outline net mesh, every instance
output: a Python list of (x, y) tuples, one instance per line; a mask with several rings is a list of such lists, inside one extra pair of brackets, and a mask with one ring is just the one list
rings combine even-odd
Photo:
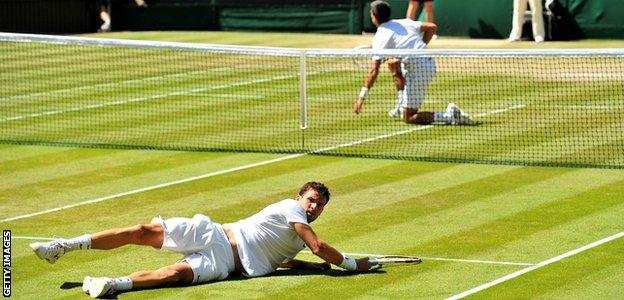
[(624, 168), (624, 51), (554, 51), (546, 52), (512, 51), (427, 51), (419, 53), (383, 52), (383, 56), (431, 56), (436, 62), (436, 75), (429, 86), (421, 111), (444, 111), (449, 102), (454, 102), (479, 123), (473, 126), (409, 125), (387, 114), (396, 103), (397, 93), (385, 63), (360, 115), (353, 114), (353, 104), (366, 75), (372, 52), (365, 51), (312, 50), (236, 47), (1, 34), (0, 41), (0, 141), (6, 143), (177, 150), (306, 153), (417, 160), (559, 166)]

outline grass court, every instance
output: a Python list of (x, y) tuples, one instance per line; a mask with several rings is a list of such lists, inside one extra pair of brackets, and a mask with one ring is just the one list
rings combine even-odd
[[(207, 117), (190, 106), (177, 106), (184, 118), (167, 117), (140, 105), (98, 107), (107, 95), (74, 87), (71, 80), (52, 78), (34, 90), (15, 84), (1, 92), (4, 109), (0, 126), (19, 126), (23, 133), (33, 129), (29, 119), (5, 121), (15, 115), (15, 107), (27, 108), (20, 115), (36, 114), (57, 109), (53, 98), (64, 99), (68, 95), (91, 102), (79, 105), (94, 105), (93, 114), (71, 111), (73, 102), (52, 116), (37, 118), (56, 126), (41, 135), (62, 142), (56, 145), (0, 143), (0, 227), (12, 230), (12, 292), (15, 299), (65, 299), (86, 298), (80, 287), (83, 276), (122, 276), (141, 269), (154, 269), (175, 262), (180, 255), (132, 245), (111, 251), (72, 252), (53, 265), (36, 258), (27, 244), (55, 236), (68, 237), (147, 222), (157, 214), (165, 218), (203, 213), (220, 223), (232, 222), (255, 213), (270, 203), (296, 196), (299, 186), (310, 179), (327, 183), (333, 197), (322, 215), (312, 226), (320, 237), (342, 251), (356, 255), (415, 255), (424, 258), (420, 265), (387, 268), (365, 274), (351, 274), (335, 268), (328, 272), (280, 270), (269, 276), (249, 279), (238, 277), (202, 285), (127, 292), (119, 295), (118, 299), (295, 298), (308, 299), (337, 298), (416, 298), (435, 299), (464, 296), (481, 299), (537, 298), (610, 299), (620, 298), (624, 287), (624, 173), (622, 169), (575, 168), (435, 162), (316, 155), (297, 153), (246, 152), (254, 147), (298, 142), (298, 113), (279, 111), (286, 103), (273, 103), (270, 111), (261, 111), (264, 99), (251, 99), (258, 110), (257, 122), (249, 125), (238, 119), (229, 119), (231, 129), (241, 131), (240, 140), (221, 139), (225, 146), (238, 145), (241, 151), (178, 151), (165, 149), (181, 147), (179, 135), (200, 147), (206, 134), (218, 135), (223, 127), (193, 127), (194, 120)], [(373, 148), (344, 147), (346, 153), (363, 151), (373, 157), (378, 152), (393, 158), (417, 141), (432, 146), (428, 156), (469, 151), (482, 158), (504, 158), (522, 151), (512, 147), (508, 153), (491, 153), (491, 142), (507, 145), (515, 140), (532, 137), (536, 148), (568, 144), (567, 136), (583, 136), (597, 132), (611, 133), (592, 137), (599, 142), (594, 146), (580, 145), (549, 158), (555, 160), (573, 157), (590, 146), (606, 156), (587, 158), (590, 163), (606, 158), (611, 147), (621, 147), (621, 123), (603, 123), (577, 132), (563, 126), (564, 136), (549, 141), (548, 126), (525, 127), (529, 122), (513, 125), (525, 129), (491, 137), (498, 123), (473, 129), (479, 138), (445, 149), (436, 148), (436, 136), (454, 137), (471, 128), (431, 128), (425, 139), (416, 136)], [(323, 45), (346, 48), (370, 42), (370, 36), (354, 36), (202, 32), (125, 32), (94, 35), (102, 37), (308, 48)], [(323, 131), (311, 134), (326, 141), (307, 145), (311, 149), (362, 139), (391, 130), (403, 130), (405, 125), (390, 120), (384, 115), (388, 105), (380, 96), (368, 108), (367, 133), (347, 126), (329, 136)], [(590, 41), (541, 43), (465, 40), (442, 37), (431, 44), (432, 48), (580, 48), (624, 46), (622, 41)], [(188, 83), (176, 77), (166, 78), (178, 84), (166, 85), (127, 82), (120, 93), (126, 99), (171, 93), (204, 80), (218, 85), (220, 75), (208, 72)], [(311, 110), (322, 110), (322, 105), (346, 98), (346, 114), (366, 72), (360, 69), (361, 77), (336, 77), (341, 95), (330, 99), (319, 90), (310, 94), (320, 101)], [(152, 139), (138, 140), (132, 133), (151, 132), (164, 149), (124, 149), (105, 147), (80, 147), (84, 137), (97, 136), (114, 144), (152, 143)], [(112, 80), (129, 81), (122, 72), (76, 69), (76, 78), (86, 76), (92, 86)], [(18, 77), (28, 80), (37, 60), (22, 60), (14, 72), (0, 74), (5, 83)], [(588, 102), (599, 107), (618, 86), (617, 80), (598, 78), (601, 92)], [(483, 114), (505, 104), (489, 98), (486, 107), (466, 98), (467, 108)], [(351, 117), (337, 112), (313, 121), (331, 128)], [(144, 110), (144, 116), (121, 123), (113, 118), (123, 109)], [(576, 100), (574, 93), (584, 93), (571, 81), (557, 87)], [(29, 105), (15, 105), (25, 93), (43, 93)], [(272, 94), (261, 95), (273, 99), (284, 99), (292, 92), (276, 87)], [(166, 134), (157, 137), (162, 128), (149, 128), (149, 120), (164, 120)], [(290, 76), (290, 68), (273, 68), (272, 76)], [(86, 131), (96, 115), (107, 116), (91, 131)], [(53, 61), (46, 68), (63, 68), (68, 61)], [(188, 66), (171, 56), (177, 72)], [(562, 99), (552, 99), (541, 108), (552, 109)], [(139, 65), (143, 57), (117, 57)], [(312, 254), (302, 252), (297, 258), (319, 261)], [(92, 57), (71, 56), (63, 59), (89, 61)], [(157, 65), (145, 77), (160, 76)], [(266, 132), (266, 136), (254, 137), (245, 131)], [(30, 55), (0, 52), (7, 57)], [(389, 86), (389, 77), (376, 84)], [(444, 92), (432, 90), (433, 99)], [(433, 101), (433, 109), (444, 105)], [(264, 68), (259, 59), (257, 72)], [(252, 90), (245, 95), (260, 95)], [(287, 79), (279, 84), (293, 84)]]

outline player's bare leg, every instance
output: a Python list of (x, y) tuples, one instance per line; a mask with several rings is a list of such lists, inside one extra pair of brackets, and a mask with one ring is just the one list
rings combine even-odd
[(414, 0), (410, 0), (410, 2), (409, 2), (406, 14), (406, 18), (408, 18), (414, 20), (416, 16), (416, 12), (418, 11), (419, 7), (420, 6), (418, 1)]
[(134, 226), (123, 228), (110, 229), (96, 233), (91, 236), (91, 248), (96, 249), (107, 250), (116, 248), (130, 244), (151, 246), (158, 249), (162, 247), (164, 237), (162, 225), (157, 223), (152, 223), (148, 224), (141, 224)]
[(425, 12), (425, 20), (428, 22), (435, 23), (434, 16), (433, 5), (433, 1), (428, 1), (423, 3), (423, 9)]
[(69, 239), (57, 239), (46, 243), (36, 242), (29, 245), (38, 257), (54, 264), (61, 256), (68, 252), (76, 250), (98, 249), (105, 250), (117, 248), (128, 244), (145, 245), (160, 249), (163, 243), (164, 237), (162, 224), (153, 223), (149, 224), (144, 224), (123, 228), (105, 230), (91, 235), (87, 234)]
[(147, 288), (160, 286), (168, 284), (190, 284), (193, 282), (194, 274), (190, 266), (187, 262), (181, 262), (161, 268), (157, 270), (147, 271), (139, 271), (129, 275), (133, 283), (133, 287), (138, 289), (141, 288)]
[(392, 58), (387, 61), (388, 67), (390, 72), (391, 72), (394, 84), (397, 91), (401, 91), (404, 89), (405, 85), (405, 79), (401, 71), (401, 62), (400, 60), (396, 58)]
[(392, 58), (387, 61), (388, 66), (389, 70), (392, 75), (393, 81), (398, 95), (397, 102), (392, 110), (390, 110), (388, 114), (392, 117), (396, 117), (397, 118), (401, 117), (402, 112), (401, 109), (401, 104), (405, 86), (406, 81), (401, 71), (401, 61), (396, 58)]
[(194, 278), (194, 274), (189, 264), (185, 262), (180, 262), (175, 264), (164, 267), (157, 270), (134, 272), (128, 276), (116, 278), (102, 277), (90, 277), (88, 276), (84, 278), (82, 288), (84, 292), (95, 298), (113, 294), (134, 289), (140, 289), (164, 286), (170, 284), (182, 284), (187, 285), (192, 283)]
[(403, 108), (403, 114), (404, 118), (403, 119), (405, 123), (412, 124), (419, 124), (423, 125), (430, 124), (434, 122), (434, 113), (432, 112), (418, 112), (418, 110), (410, 108)]

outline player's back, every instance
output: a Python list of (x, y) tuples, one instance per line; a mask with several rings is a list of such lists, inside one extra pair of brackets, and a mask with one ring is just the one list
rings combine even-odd
[(384, 23), (379, 26), (375, 39), (379, 33), (381, 40), (388, 40), (385, 49), (422, 49), (426, 48), (426, 45), (422, 39), (420, 29), (422, 22), (404, 18), (406, 19), (394, 19)]

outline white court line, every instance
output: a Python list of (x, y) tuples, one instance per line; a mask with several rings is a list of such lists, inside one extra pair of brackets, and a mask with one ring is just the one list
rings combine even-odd
[(622, 107), (614, 105), (543, 105), (539, 104), (537, 105), (532, 105), (532, 107), (539, 108), (553, 109), (574, 110), (588, 110), (586, 109), (595, 110), (602, 110), (617, 109), (621, 109)]
[(121, 100), (84, 106), (68, 109), (49, 111), (5, 118), (0, 120), (0, 123), (24, 119), (66, 113), (110, 106), (121, 105), (130, 103), (146, 101), (174, 96), (186, 95), (208, 91), (248, 85), (267, 82), (275, 80), (281, 80), (299, 77), (292, 75), (286, 75), (282, 76), (278, 76), (269, 78), (252, 80), (244, 82), (200, 88), (194, 88), (189, 90), (173, 92), (145, 97), (141, 97), (125, 100)]
[(138, 83), (180, 77), (185, 77), (187, 76), (210, 72), (218, 72), (230, 70), (230, 67), (223, 67), (214, 69), (178, 73), (161, 75), (128, 80), (105, 83), (83, 86), (74, 87), (62, 89), (58, 89), (49, 91), (18, 95), (11, 96), (6, 98), (0, 98), (0, 101), (10, 101), (10, 100), (44, 96), (56, 94), (64, 94), (64, 93), (80, 91), (115, 86)]
[(452, 300), (460, 299), (484, 290), (532, 271), (556, 262), (566, 258), (606, 243), (624, 236), (624, 232), (621, 232), (602, 239), (554, 257), (541, 262), (534, 265), (509, 274), (487, 283), (481, 285), (456, 295), (450, 297), (447, 299)]
[[(533, 266), (533, 264), (527, 263), (510, 262), (502, 261), (473, 260), (465, 259), (444, 258), (438, 257), (427, 257), (417, 256), (424, 260), (448, 261), (455, 262), (467, 263), (484, 264), (512, 265)], [(29, 240), (42, 241), (50, 241), (55, 239), (53, 238), (39, 237), (21, 236), (12, 236), (13, 239)], [(350, 256), (372, 257), (387, 256), (387, 254), (376, 254), (354, 253), (342, 253)], [(312, 254), (311, 251), (300, 251), (303, 253)]]
[(22, 215), (1, 220), (0, 223), (8, 222), (16, 220), (23, 219), (72, 208), (89, 204), (96, 203), (130, 195), (144, 192), (162, 188), (197, 180), (233, 172), (252, 168), (281, 161), (287, 160), (303, 156), (306, 154), (304, 152), (299, 154), (294, 154), (273, 159), (259, 162), (237, 167), (214, 172), (192, 177), (160, 184), (147, 187), (126, 192), (89, 200), (77, 203), (28, 214)]
[(480, 260), (459, 259), (449, 258), (429, 257), (419, 256), (420, 259), (427, 260), (445, 261), (460, 262), (474, 263), (481, 264), (492, 264), (507, 265), (528, 266), (532, 266), (535, 265), (531, 263), (515, 262), (498, 261)]
[(614, 72), (597, 73), (587, 72), (568, 72), (566, 73), (560, 73), (560, 76), (566, 78), (610, 78), (619, 79), (623, 77), (624, 73)]
[[(411, 128), (407, 130), (400, 131), (393, 133), (351, 142), (319, 149), (308, 152), (289, 155), (277, 158), (228, 169), (174, 181), (160, 184), (130, 191), (94, 199), (37, 212), (4, 219), (0, 220), (0, 223), (8, 222), (32, 217), (85, 205), (96, 203), (130, 195), (188, 182), (224, 174), (247, 169), (300, 157), (309, 154), (317, 154), (337, 149), (391, 137), (428, 129), (433, 127), (433, 125), (428, 125)], [(526, 107), (521, 104), (509, 108), (496, 110), (486, 113), (480, 114), (476, 116), (484, 116), (506, 112), (510, 110)]]
[(12, 239), (32, 240), (49, 241), (51, 241), (55, 239), (55, 238), (38, 237), (20, 236), (11, 236)]
[(499, 114), (507, 112), (512, 110), (521, 109), (526, 107), (526, 105), (522, 104), (518, 104), (507, 108), (499, 109), (495, 110), (485, 113), (476, 114), (475, 117), (481, 117), (495, 114)]
[[(481, 260), (459, 259), (451, 258), (431, 257), (417, 256), (423, 260), (430, 260), (443, 261), (458, 262), (480, 264), (489, 264), (508, 265), (531, 266), (535, 264), (527, 263), (515, 262), (497, 261)], [(382, 254), (360, 253), (346, 253), (346, 252), (342, 254), (359, 257), (375, 257), (386, 256), (389, 254)], [(312, 254), (310, 251), (302, 251), (303, 253), (307, 253)]]

